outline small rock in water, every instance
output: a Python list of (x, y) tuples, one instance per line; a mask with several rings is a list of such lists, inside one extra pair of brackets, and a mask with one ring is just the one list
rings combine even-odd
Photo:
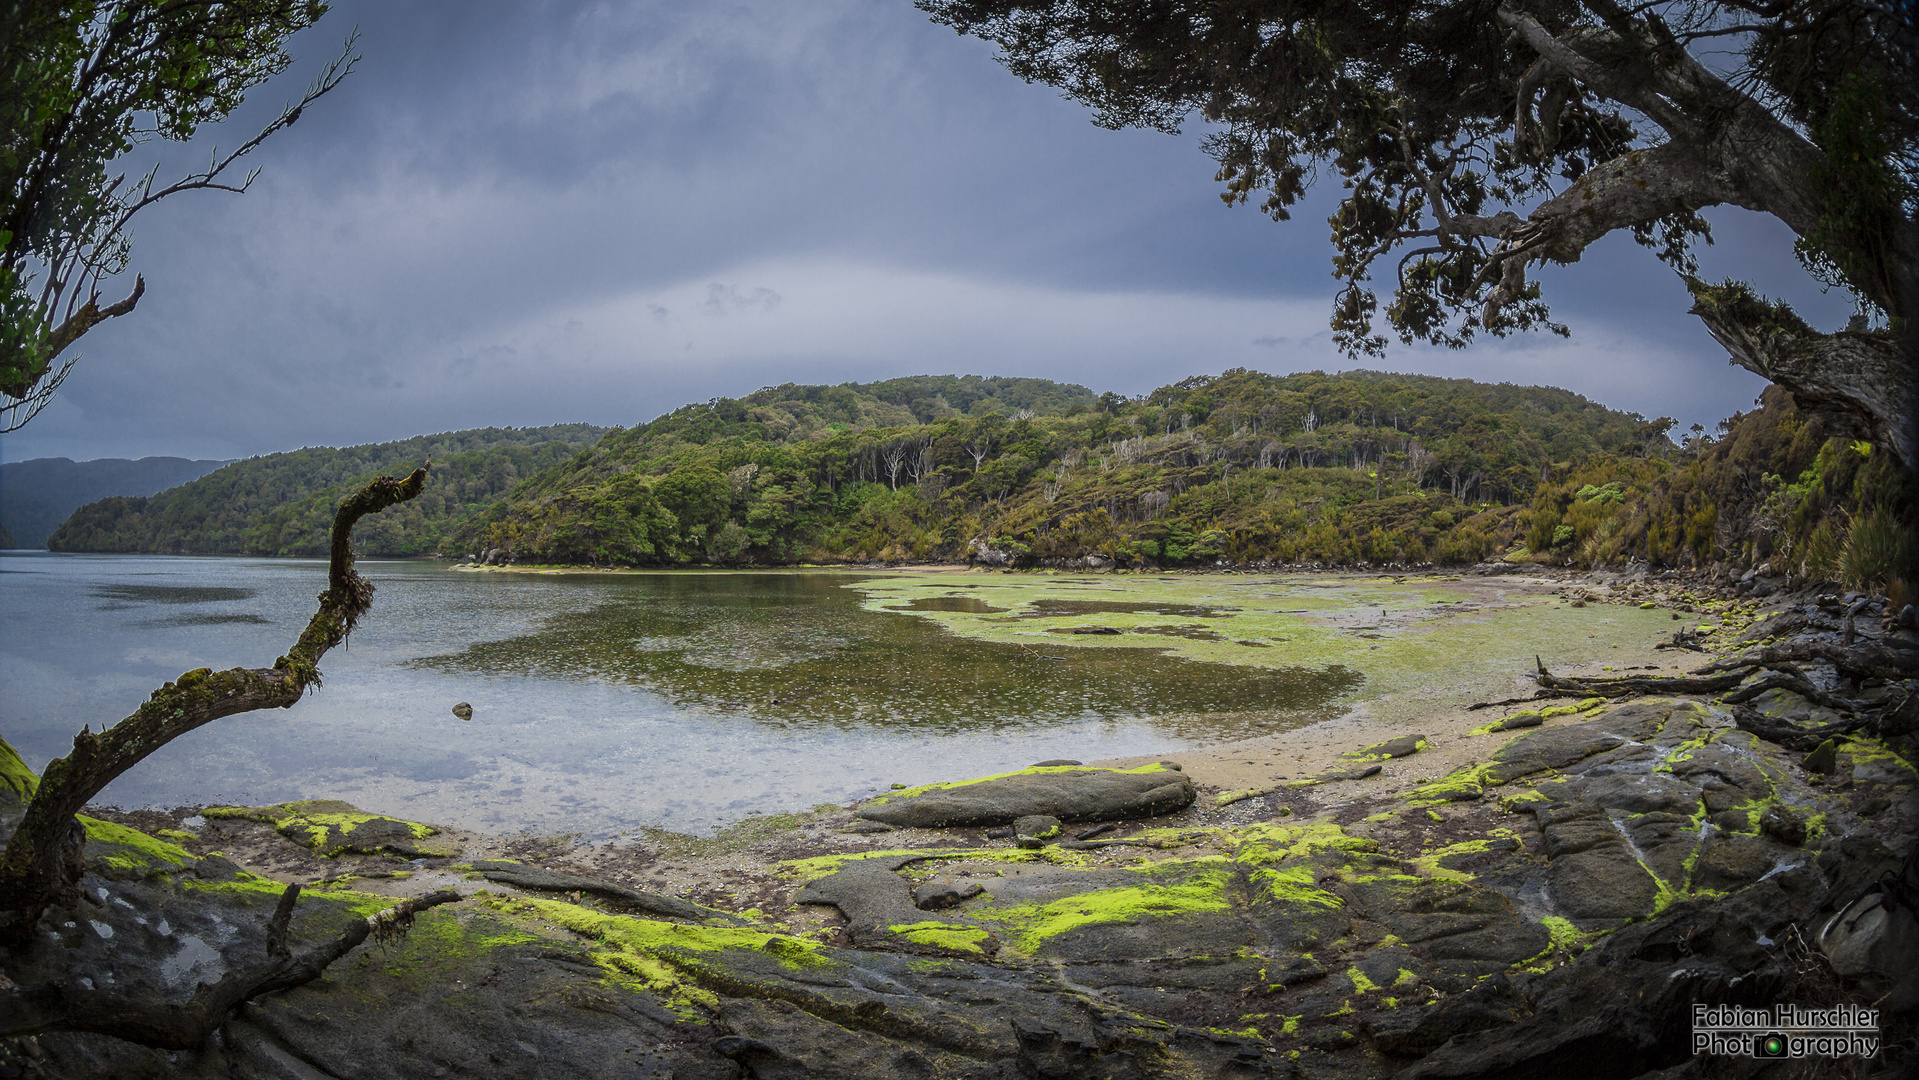
[(473, 714), (473, 708), (468, 702), (460, 702), (453, 706), (451, 711), (455, 716), (463, 721), (471, 721)]
[(1050, 759), (1044, 761), (1038, 762), (1028, 767), (1035, 768), (1048, 767), (1079, 766), (1084, 763), (1080, 761), (1071, 759)]

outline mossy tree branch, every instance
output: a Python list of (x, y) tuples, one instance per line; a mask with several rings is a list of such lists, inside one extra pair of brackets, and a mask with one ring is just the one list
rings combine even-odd
[(268, 669), (191, 670), (156, 691), (136, 712), (101, 733), (84, 730), (75, 737), (72, 753), (49, 763), (22, 820), (0, 858), (0, 943), (16, 945), (26, 939), (46, 908), (73, 889), (80, 877), (84, 832), (74, 815), (119, 775), (177, 737), (222, 717), (272, 707), (289, 708), (321, 680), (318, 662), (333, 647), (345, 641), (360, 617), (370, 608), (373, 586), (354, 571), (350, 534), (358, 519), (419, 495), (430, 469), (430, 462), (403, 479), (382, 476), (340, 503), (334, 522), (327, 590), (319, 595), (319, 607), (294, 645)]
[(1919, 381), (1913, 356), (1904, 355), (1894, 331), (1846, 331), (1827, 335), (1812, 329), (1787, 306), (1762, 299), (1741, 282), (1729, 281), (1714, 286), (1690, 277), (1685, 280), (1695, 302), (1691, 310), (1736, 363), (1790, 391), (1800, 408), (1822, 414), (1847, 433), (1883, 446), (1909, 468), (1919, 467), (1919, 446), (1915, 446), (1915, 399), (1919, 397)]

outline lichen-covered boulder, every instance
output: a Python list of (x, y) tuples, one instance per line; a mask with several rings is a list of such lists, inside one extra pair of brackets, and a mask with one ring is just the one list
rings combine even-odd
[(348, 853), (372, 854), (385, 851), (411, 857), (453, 857), (462, 853), (459, 845), (430, 839), (441, 831), (433, 826), (369, 813), (341, 800), (318, 799), (292, 802), (263, 807), (210, 807), (202, 812), (206, 817), (254, 820), (274, 825), (278, 833), (329, 858)]
[(860, 817), (897, 826), (933, 828), (1008, 824), (1028, 815), (1048, 815), (1066, 822), (1137, 819), (1165, 814), (1190, 806), (1198, 794), (1192, 782), (1175, 765), (1158, 763), (1127, 770), (1074, 767), (1034, 767), (1014, 773), (908, 789), (873, 798), (859, 813)]

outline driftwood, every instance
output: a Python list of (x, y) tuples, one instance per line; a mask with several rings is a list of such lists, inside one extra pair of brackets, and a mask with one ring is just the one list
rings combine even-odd
[(68, 756), (50, 762), (0, 861), (0, 946), (23, 946), (48, 905), (70, 898), (82, 872), (81, 853), (86, 837), (74, 816), (112, 780), (173, 739), (217, 719), (234, 714), (273, 707), (289, 708), (321, 680), (318, 662), (333, 647), (345, 641), (361, 615), (369, 609), (374, 588), (354, 571), (350, 531), (360, 518), (416, 496), (423, 489), (430, 462), (404, 479), (381, 476), (340, 504), (332, 531), (328, 587), (319, 597), (318, 609), (295, 644), (268, 669), (190, 670), (155, 692), (136, 712), (98, 734), (83, 728)]
[[(1629, 676), (1575, 679), (1553, 675), (1536, 656), (1538, 692), (1532, 697), (1474, 704), (1472, 709), (1510, 705), (1558, 697), (1595, 697), (1618, 698), (1648, 694), (1717, 695), (1720, 701), (1733, 706), (1738, 728), (1791, 749), (1810, 749), (1830, 737), (1876, 728), (1880, 721), (1901, 712), (1910, 704), (1911, 694), (1876, 702), (1857, 701), (1818, 687), (1798, 664), (1805, 661), (1828, 663), (1844, 678), (1896, 681), (1911, 678), (1919, 669), (1919, 646), (1893, 638), (1857, 638), (1843, 642), (1809, 635), (1707, 663), (1686, 676), (1666, 677)], [(1773, 689), (1786, 690), (1844, 717), (1830, 724), (1808, 727), (1764, 716), (1744, 704)]]
[(353, 923), (338, 938), (294, 956), (287, 946), (288, 925), (301, 888), (296, 882), (285, 890), (268, 925), (267, 956), (263, 961), (231, 971), (216, 984), (202, 987), (185, 1003), (170, 1003), (157, 996), (84, 989), (73, 982), (0, 990), (0, 1038), (28, 1036), (51, 1031), (88, 1031), (168, 1050), (195, 1050), (243, 1002), (273, 991), (289, 989), (317, 978), (328, 966), (372, 936), (382, 944), (403, 936), (417, 913), (463, 898), (457, 892), (445, 890), (404, 902)]

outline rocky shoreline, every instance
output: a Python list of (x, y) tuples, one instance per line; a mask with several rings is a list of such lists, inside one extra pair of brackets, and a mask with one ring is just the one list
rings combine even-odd
[[(1905, 1045), (1919, 994), (1919, 933), (1902, 867), (1919, 834), (1912, 678), (1857, 681), (1807, 663), (1813, 686), (1885, 705), (1877, 730), (1795, 746), (1836, 719), (1826, 705), (1781, 688), (1733, 706), (1699, 694), (1555, 699), (1491, 709), (1438, 709), (1394, 740), (1361, 717), (1160, 762), (1044, 763), (1010, 776), (895, 791), (857, 805), (749, 821), (709, 839), (656, 835), (608, 846), (460, 833), (361, 813), (343, 804), (108, 814), (91, 824), (83, 896), (10, 971), (176, 1001), (268, 948), (270, 916), (287, 880), (306, 883), (290, 923), (294, 942), (319, 942), (399, 901), (456, 889), (465, 899), (418, 914), (407, 934), (351, 951), (315, 981), (249, 1002), (200, 1050), (156, 1051), (102, 1035), (64, 1032), (0, 1041), (0, 1076), (525, 1077), (1328, 1077), (1889, 1075), (1914, 1066)], [(1663, 670), (1785, 639), (1914, 638), (1896, 613), (1813, 588), (1731, 600), (1675, 580), (1566, 579), (1567, 602), (1693, 604), (1715, 622), (1686, 628), (1658, 658)], [(1877, 1007), (1878, 1055), (1830, 1062), (1693, 1055), (1691, 1006), (1791, 1004)], [(9, 829), (30, 783), (15, 767), (0, 790), (0, 829)], [(1621, 656), (1562, 677), (1642, 668)]]

